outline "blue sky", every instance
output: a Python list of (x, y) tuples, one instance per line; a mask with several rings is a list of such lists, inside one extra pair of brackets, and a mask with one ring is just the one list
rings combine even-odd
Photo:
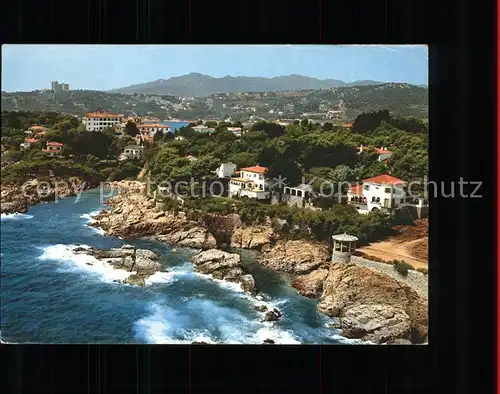
[(217, 77), (230, 76), (248, 76), (271, 77), (283, 75), (296, 74), (323, 79), (331, 78), (351, 82), (364, 79), (392, 82), (405, 82), (415, 84), (427, 84), (428, 74), (427, 46), (375, 46), (355, 45), (349, 46), (299, 45), (134, 45), (12, 45), (2, 45), (2, 91), (28, 91), (49, 88), (51, 81), (68, 82), (71, 89), (106, 90), (196, 72)]

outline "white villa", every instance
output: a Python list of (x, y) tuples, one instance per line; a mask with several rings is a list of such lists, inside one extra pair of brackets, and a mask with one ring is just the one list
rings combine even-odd
[(257, 165), (255, 166), (241, 169), (239, 173), (239, 177), (231, 178), (229, 184), (229, 196), (247, 197), (257, 199), (266, 199), (270, 198), (269, 181), (266, 177), (268, 170), (268, 168)]
[(348, 192), (348, 203), (355, 206), (359, 213), (364, 214), (375, 211), (380, 210), (387, 212), (391, 212), (407, 206), (413, 206), (417, 208), (424, 208), (424, 200), (419, 198), (417, 203), (407, 196), (407, 182), (389, 175), (384, 174), (375, 177), (363, 180), (362, 184), (351, 186)]
[(144, 147), (141, 145), (130, 145), (125, 147), (122, 153), (120, 154), (119, 159), (121, 161), (133, 159), (138, 159), (142, 158), (144, 150)]
[(232, 176), (235, 172), (237, 166), (235, 164), (231, 163), (222, 163), (218, 168), (216, 171), (218, 178), (228, 178)]

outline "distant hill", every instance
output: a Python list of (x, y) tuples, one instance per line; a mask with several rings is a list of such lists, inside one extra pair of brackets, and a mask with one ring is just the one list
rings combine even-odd
[(188, 97), (200, 97), (209, 96), (216, 93), (261, 92), (269, 92), (303, 90), (315, 90), (340, 87), (371, 85), (377, 85), (385, 82), (366, 80), (347, 83), (341, 80), (329, 79), (323, 80), (294, 74), (290, 75), (270, 78), (254, 77), (237, 77), (227, 76), (220, 78), (213, 77), (197, 73), (191, 73), (182, 76), (163, 79), (111, 90), (108, 92), (127, 94), (140, 93), (147, 94), (170, 95)]

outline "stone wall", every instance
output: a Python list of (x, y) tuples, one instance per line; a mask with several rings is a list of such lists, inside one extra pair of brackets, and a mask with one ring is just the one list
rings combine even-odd
[(387, 275), (392, 277), (414, 289), (423, 299), (428, 299), (428, 276), (420, 272), (413, 270), (408, 270), (408, 276), (404, 277), (395, 271), (392, 264), (371, 261), (357, 256), (352, 256), (351, 261), (353, 263)]

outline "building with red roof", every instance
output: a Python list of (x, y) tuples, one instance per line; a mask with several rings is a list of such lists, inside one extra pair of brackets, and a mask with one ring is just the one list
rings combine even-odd
[(43, 152), (50, 156), (57, 156), (61, 155), (63, 146), (65, 145), (63, 143), (55, 142), (47, 142), (46, 145), (46, 149), (43, 150)]
[(261, 200), (270, 198), (270, 193), (269, 180), (265, 177), (268, 171), (268, 167), (263, 167), (257, 164), (256, 166), (242, 168), (237, 172), (238, 177), (229, 179), (229, 196), (247, 197)]
[(414, 205), (418, 204), (418, 207), (422, 207), (423, 201), (422, 199), (415, 203), (414, 199), (408, 197), (407, 182), (403, 180), (387, 174), (382, 174), (371, 178), (365, 179), (361, 182), (351, 185), (348, 192), (348, 203), (355, 206), (359, 213), (364, 214), (375, 211), (381, 211), (389, 213), (399, 209), (405, 206)]
[(113, 128), (122, 122), (125, 117), (120, 114), (111, 113), (100, 109), (94, 112), (87, 113), (82, 121), (88, 131), (103, 131), (109, 128)]

